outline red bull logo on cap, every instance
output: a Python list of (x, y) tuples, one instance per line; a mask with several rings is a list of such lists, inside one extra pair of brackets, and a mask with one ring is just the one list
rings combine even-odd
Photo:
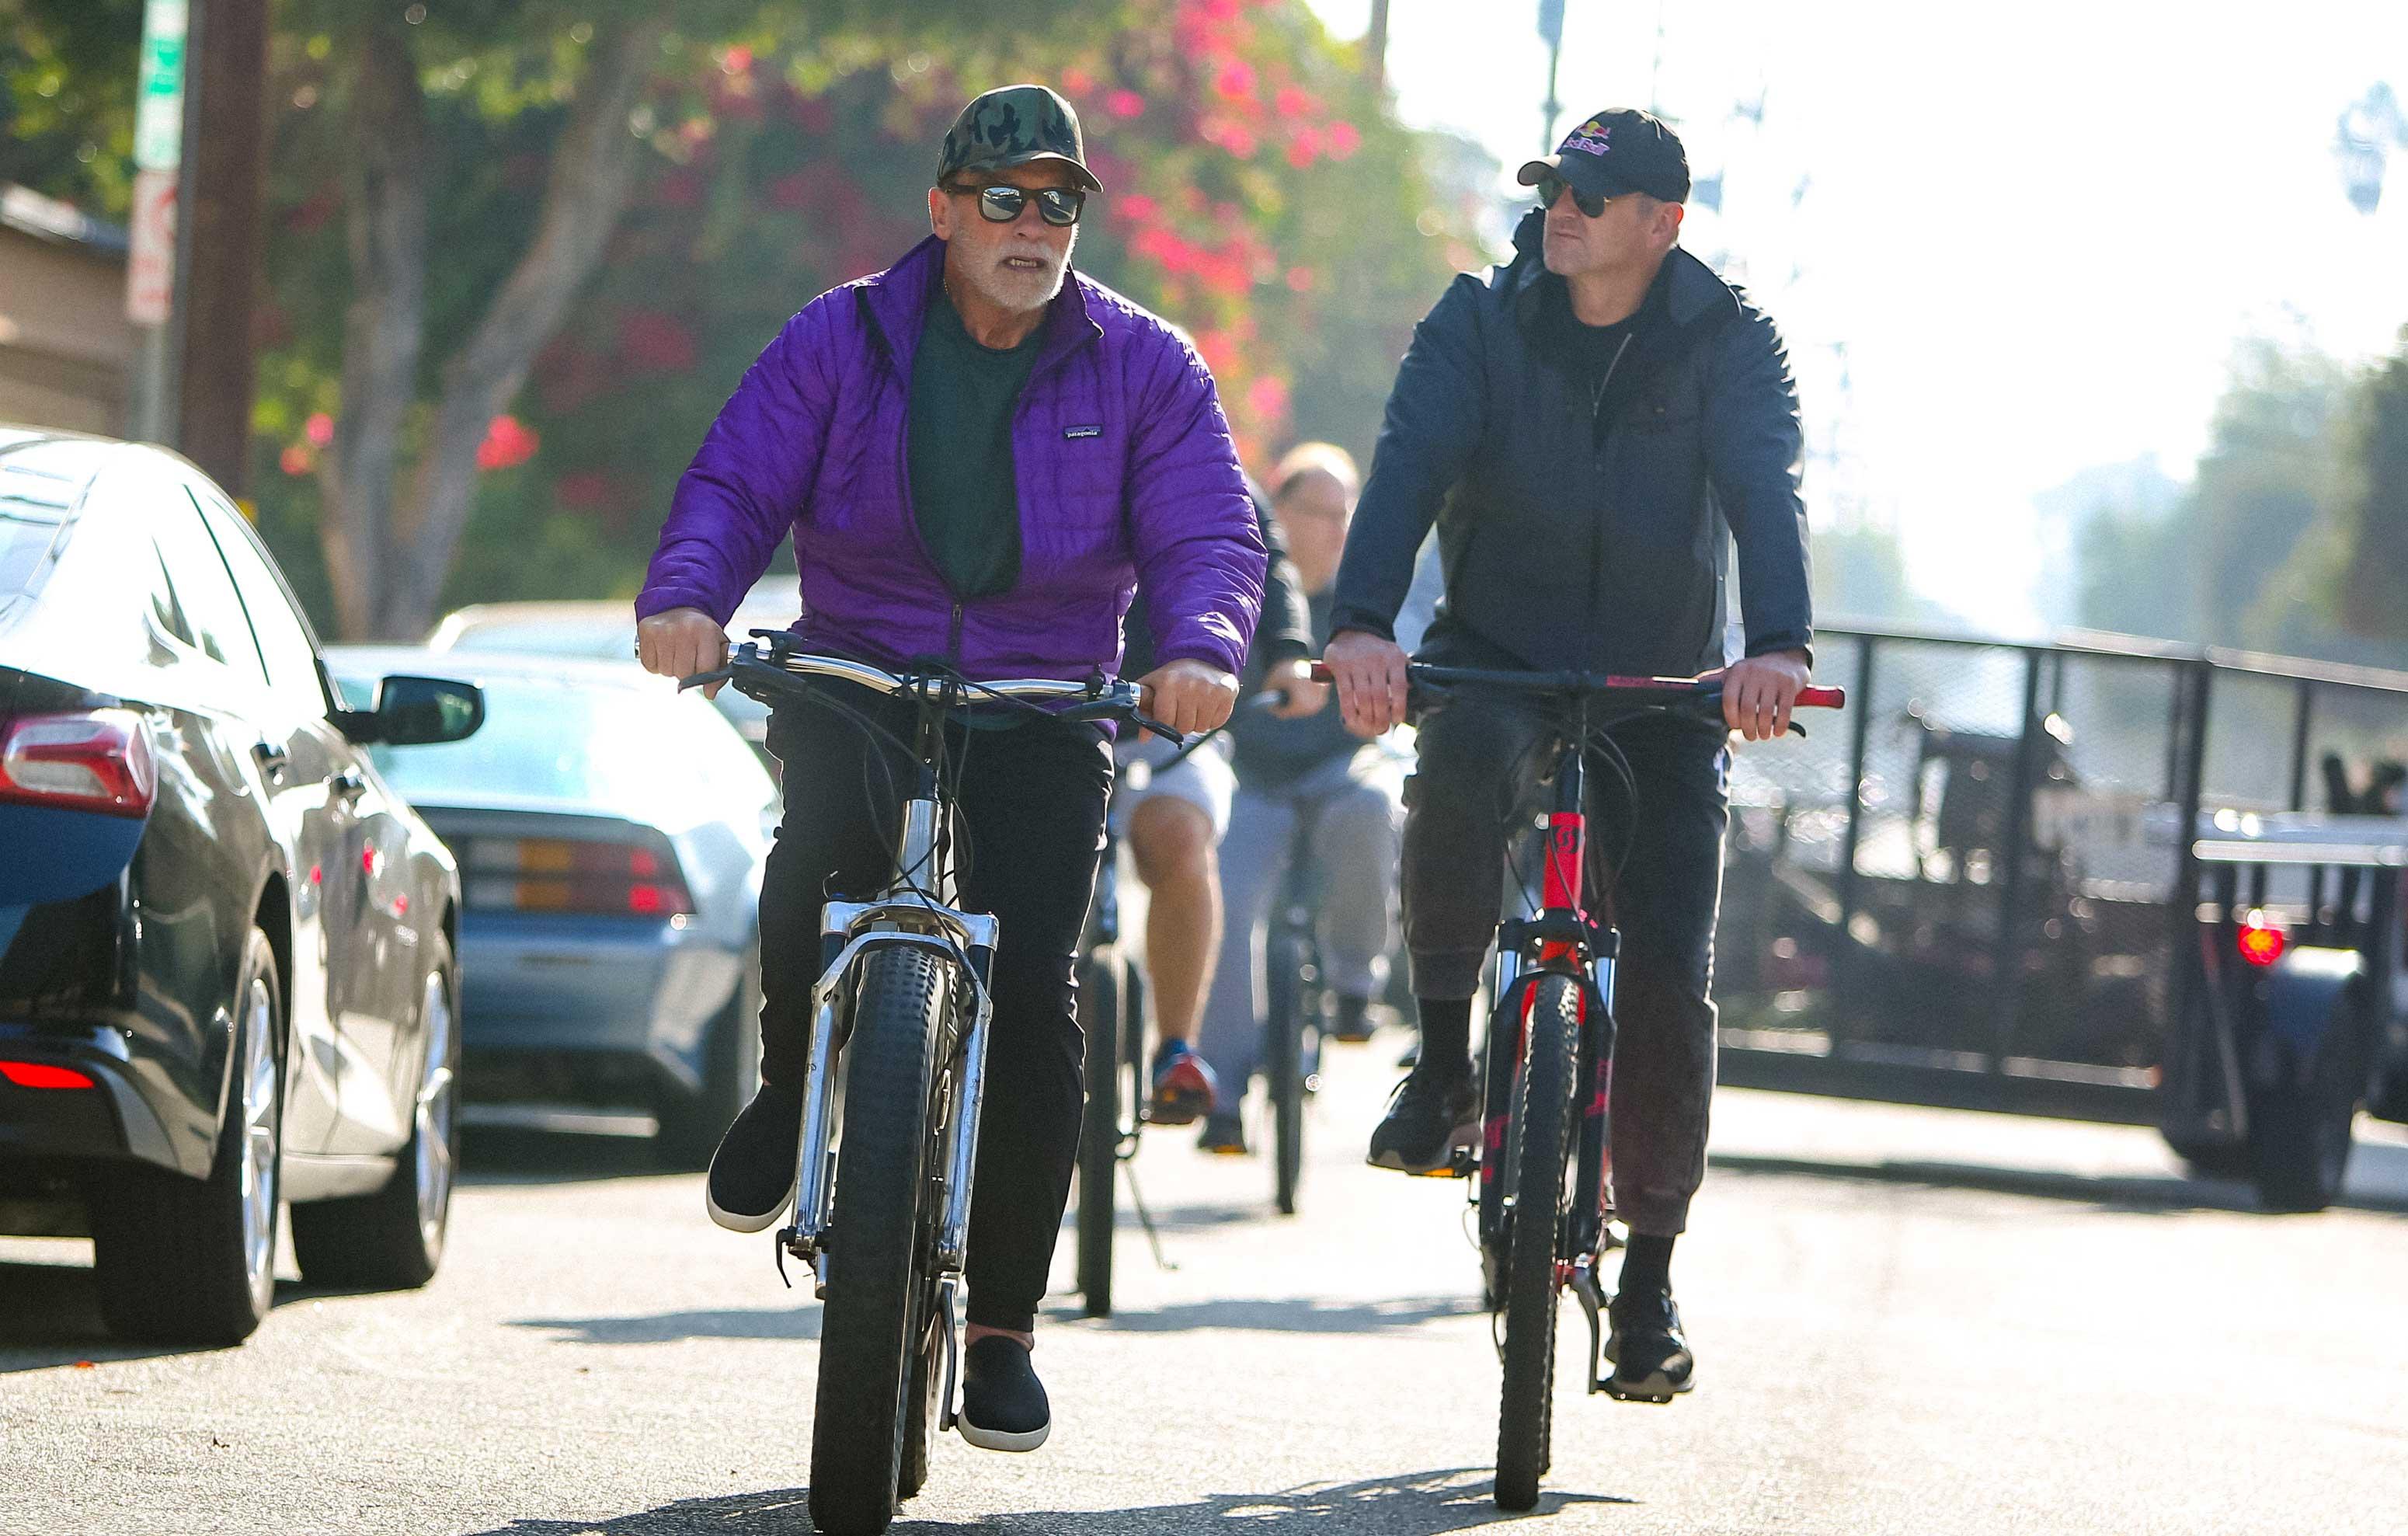
[(1603, 155), (1609, 151), (1611, 127), (1598, 119), (1593, 118), (1571, 132), (1559, 148), (1559, 153), (1567, 153), (1576, 150), (1594, 155)]

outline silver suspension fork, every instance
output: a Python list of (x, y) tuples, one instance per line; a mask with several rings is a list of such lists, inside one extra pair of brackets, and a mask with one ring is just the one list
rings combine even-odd
[[(950, 894), (950, 879), (938, 879), (936, 850), (939, 806), (932, 798), (907, 802), (896, 855), (908, 885), (873, 903), (828, 901), (824, 908), (822, 938), (844, 937), (846, 943), (812, 986), (813, 1021), (798, 1157), (797, 1195), (794, 1226), (781, 1235), (788, 1252), (812, 1264), (823, 1297), (827, 1276), (826, 1237), (832, 1213), (835, 1122), (835, 1040), (838, 1011), (850, 992), (853, 969), (860, 955), (872, 946), (906, 944), (932, 948), (957, 964), (962, 943), (992, 951), (996, 930), (994, 918), (955, 912), (939, 902)], [(985, 1024), (992, 1006), (982, 982), (971, 975), (979, 999), (961, 1095), (971, 1153), (983, 1083)], [(950, 1160), (945, 1231), (953, 1232), (956, 1209), (966, 1233), (968, 1171), (958, 1150)], [(922, 893), (921, 881), (938, 885), (936, 898)]]

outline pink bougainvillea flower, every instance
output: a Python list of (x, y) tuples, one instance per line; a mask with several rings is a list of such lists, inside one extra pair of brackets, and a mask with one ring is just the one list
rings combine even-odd
[(1300, 170), (1311, 166), (1318, 156), (1320, 149), (1320, 136), (1310, 126), (1298, 131), (1288, 146), (1286, 157), (1292, 166)]
[(1115, 117), (1129, 119), (1141, 116), (1147, 108), (1144, 98), (1134, 91), (1123, 88), (1113, 90), (1106, 95), (1104, 105), (1107, 111)]
[(330, 445), (335, 435), (335, 423), (332, 417), (324, 412), (318, 412), (308, 416), (304, 424), (304, 434), (310, 443), (321, 448)]
[(746, 73), (752, 68), (754, 58), (752, 50), (745, 45), (738, 44), (727, 48), (722, 55), (721, 67), (727, 75), (738, 75)]
[(511, 468), (525, 463), (534, 456), (539, 446), (539, 436), (511, 416), (505, 414), (494, 417), (489, 424), (487, 434), (477, 451), (476, 461), (480, 469), (489, 471)]
[(1327, 124), (1326, 135), (1327, 151), (1333, 159), (1343, 161), (1351, 156), (1360, 145), (1361, 137), (1359, 131), (1349, 122), (1339, 120)]
[(1217, 93), (1225, 98), (1233, 100), (1250, 96), (1254, 87), (1255, 74), (1251, 65), (1242, 60), (1232, 60), (1222, 67), (1215, 79), (1214, 86)]
[(1159, 213), (1159, 206), (1154, 199), (1142, 194), (1132, 194), (1117, 199), (1113, 205), (1126, 219), (1139, 223), (1151, 223)]
[(1086, 70), (1072, 65), (1063, 70), (1060, 80), (1064, 93), (1074, 96), (1084, 93), (1093, 88), (1094, 79)]
[(1290, 393), (1285, 380), (1278, 376), (1267, 374), (1253, 381), (1246, 393), (1247, 406), (1259, 425), (1268, 426), (1283, 422), (1287, 415), (1290, 400)]
[(1310, 266), (1298, 265), (1289, 267), (1285, 275), (1286, 285), (1294, 292), (1302, 293), (1310, 291), (1314, 286), (1315, 275)]
[(314, 466), (314, 455), (305, 444), (293, 444), (282, 450), (279, 461), (280, 469), (288, 476), (298, 477), (310, 473)]
[(1317, 115), (1321, 105), (1317, 97), (1297, 86), (1290, 85), (1280, 88), (1274, 99), (1275, 111), (1283, 118), (1298, 118)]

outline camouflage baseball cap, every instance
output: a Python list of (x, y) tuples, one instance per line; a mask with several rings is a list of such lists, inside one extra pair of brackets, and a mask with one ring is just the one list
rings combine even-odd
[(936, 180), (941, 186), (960, 172), (997, 169), (1045, 161), (1060, 162), (1070, 167), (1080, 187), (1100, 194), (1102, 185), (1083, 163), (1082, 138), (1077, 116), (1068, 100), (1050, 89), (1037, 84), (1019, 84), (991, 90), (975, 98), (964, 108), (945, 136)]

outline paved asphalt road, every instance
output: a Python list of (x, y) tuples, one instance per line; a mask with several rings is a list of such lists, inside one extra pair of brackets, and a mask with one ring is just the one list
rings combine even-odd
[[(2184, 1181), (2149, 1133), (1728, 1092), (1719, 1103), (1713, 1170), (1675, 1270), (1702, 1367), (1700, 1391), (1667, 1409), (1562, 1396), (1550, 1492), (1524, 1529), (1570, 1532), (2408, 1532), (2408, 1138), (2368, 1127), (2348, 1207), (2314, 1218), (2263, 1218), (2231, 1187)], [(0, 1532), (351, 1532), (731, 1536), (802, 1530), (818, 1312), (772, 1273), (767, 1240), (722, 1235), (705, 1220), (695, 1178), (655, 1176), (628, 1141), (484, 1133), (441, 1276), (414, 1295), (323, 1295), (288, 1284), (274, 1317), (245, 1349), (165, 1355), (113, 1346), (98, 1332), (79, 1243), (0, 1242)], [(1174, 1270), (1157, 1270), (1134, 1229), (1123, 1237), (1124, 1312), (1108, 1324), (1049, 1316), (1039, 1352), (1058, 1415), (1054, 1442), (1036, 1457), (998, 1457), (944, 1440), (931, 1486), (898, 1531), (1090, 1536), (1162, 1532), (1440, 1533), (1505, 1523), (1487, 1500), (1498, 1374), (1453, 1185), (1399, 1180), (1356, 1163), (1398, 1042), (1390, 1038), (1338, 1065), (1322, 1104), (1302, 1219), (1270, 1218), (1265, 1165), (1203, 1159), (1182, 1134), (1150, 1138), (1139, 1170)]]

